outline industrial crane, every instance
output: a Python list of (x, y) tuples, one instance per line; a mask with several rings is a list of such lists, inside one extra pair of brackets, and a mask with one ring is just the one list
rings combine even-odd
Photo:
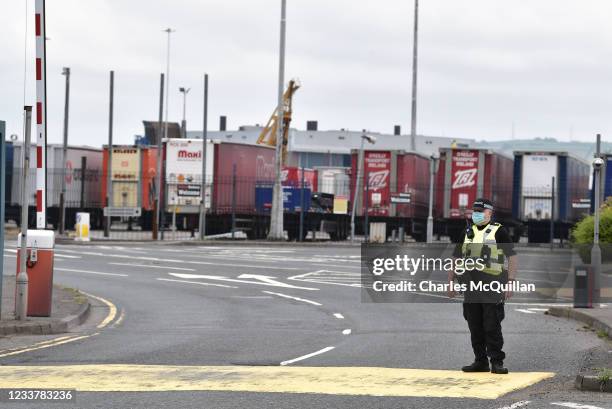
[[(283, 95), (283, 116), (282, 141), (281, 164), (284, 165), (286, 160), (287, 151), (288, 135), (292, 114), (292, 98), (296, 91), (301, 87), (297, 80), (291, 80), (288, 85), (287, 89)], [(266, 125), (262, 130), (256, 143), (274, 147), (276, 146), (279, 120), (278, 119), (278, 109), (275, 109)]]

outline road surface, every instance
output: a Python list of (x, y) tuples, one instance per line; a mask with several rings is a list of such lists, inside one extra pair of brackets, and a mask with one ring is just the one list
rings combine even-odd
[[(488, 408), (553, 408), (557, 407), (612, 408), (607, 395), (576, 392), (570, 384), (585, 352), (604, 343), (577, 323), (543, 315), (544, 306), (508, 304), (503, 324), (509, 376), (486, 374), (464, 375), (457, 369), (473, 360), (467, 327), (459, 303), (384, 304), (362, 302), (360, 284), (360, 252), (356, 246), (320, 246), (198, 245), (183, 245), (127, 244), (57, 245), (54, 281), (96, 296), (96, 307), (87, 323), (70, 334), (0, 340), (1, 387), (39, 388), (52, 386), (78, 389), (76, 402), (48, 405), (54, 407), (220, 407), (275, 407)], [(14, 272), (14, 244), (6, 247), (6, 270)]]

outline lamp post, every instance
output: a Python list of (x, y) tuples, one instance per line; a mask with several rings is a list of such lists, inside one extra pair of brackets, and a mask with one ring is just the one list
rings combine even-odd
[(417, 115), (417, 86), (418, 52), (418, 0), (415, 0), (413, 34), (413, 50), (412, 73), (412, 94), (411, 117), (411, 142), (410, 146), (412, 151), (416, 150), (416, 137)]
[(366, 140), (371, 144), (375, 144), (376, 140), (375, 136), (365, 134), (361, 136), (360, 148), (358, 152), (357, 167), (357, 173), (355, 181), (355, 185), (351, 216), (351, 242), (354, 242), (355, 236), (355, 215), (357, 207), (357, 203), (359, 195), (359, 182), (362, 177), (362, 164), (364, 160), (364, 145)]
[(601, 251), (599, 243), (600, 206), (601, 197), (600, 196), (600, 184), (601, 172), (604, 162), (600, 155), (600, 136), (598, 133), (597, 138), (597, 146), (596, 157), (593, 162), (594, 174), (594, 229), (593, 246), (591, 250), (591, 264), (593, 269), (594, 279), (593, 287), (594, 288), (592, 301), (594, 305), (600, 301), (600, 283), (601, 261)]
[(434, 179), (437, 172), (438, 162), (438, 158), (434, 155), (430, 155), (430, 170), (429, 193), (429, 210), (427, 222), (427, 243), (433, 243), (433, 209), (434, 187)]
[(183, 95), (183, 117), (181, 125), (181, 129), (182, 137), (185, 138), (187, 137), (186, 130), (186, 97), (190, 90), (190, 88), (180, 87), (179, 90)]
[(284, 125), (284, 116), (283, 95), (285, 67), (285, 48), (286, 26), (286, 0), (281, 0), (280, 40), (279, 55), (278, 101), (277, 104), (277, 131), (275, 151), (275, 175), (273, 189), (272, 205), (270, 219), (270, 230), (268, 235), (268, 239), (273, 240), (280, 240), (284, 239), (284, 233), (283, 218), (284, 214), (283, 195), (281, 180)]
[(61, 173), (62, 174), (60, 198), (60, 210), (59, 233), (64, 235), (65, 227), (65, 204), (66, 186), (67, 154), (68, 131), (69, 115), (70, 70), (70, 67), (63, 67), (62, 73), (65, 77), (65, 96), (64, 117), (63, 140), (63, 147), (62, 151), (63, 157), (63, 169)]

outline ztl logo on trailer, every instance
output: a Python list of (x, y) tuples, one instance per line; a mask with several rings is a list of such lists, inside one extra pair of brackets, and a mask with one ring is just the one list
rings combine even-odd
[(472, 169), (462, 170), (455, 172), (455, 178), (452, 187), (453, 189), (457, 188), (472, 187), (475, 183), (475, 178), (477, 171), (477, 167)]

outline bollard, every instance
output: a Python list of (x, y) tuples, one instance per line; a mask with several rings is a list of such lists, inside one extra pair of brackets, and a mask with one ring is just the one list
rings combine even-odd
[(405, 237), (404, 227), (399, 227), (399, 242), (402, 243), (404, 242)]
[(391, 232), (391, 242), (394, 243), (396, 242), (396, 231), (394, 228)]

